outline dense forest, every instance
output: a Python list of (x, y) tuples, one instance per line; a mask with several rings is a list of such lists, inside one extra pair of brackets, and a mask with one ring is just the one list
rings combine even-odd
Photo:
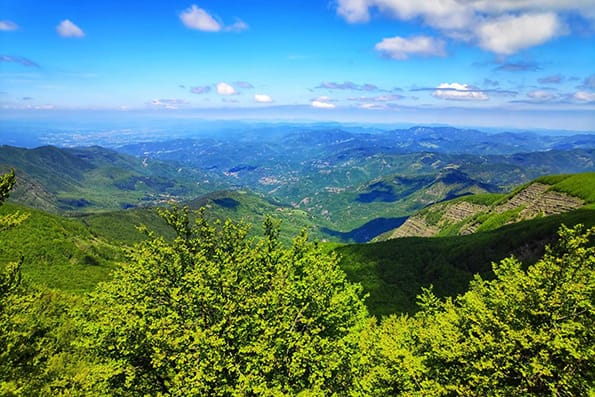
[[(527, 265), (512, 257), (493, 264), (493, 280), (476, 275), (462, 295), (439, 299), (429, 287), (419, 292), (416, 313), (371, 317), (362, 287), (348, 280), (334, 251), (309, 240), (306, 232), (297, 235), (289, 246), (279, 241), (279, 222), (269, 217), (264, 219), (262, 237), (253, 237), (247, 224), (209, 220), (203, 212), (174, 207), (158, 211), (172, 232), (164, 234), (145, 229), (146, 238), (121, 254), (123, 259), (111, 278), (102, 282), (90, 293), (75, 294), (23, 279), (21, 267), (26, 258), (15, 257), (2, 272), (0, 288), (0, 394), (9, 396), (52, 395), (347, 395), (360, 396), (379, 395), (539, 395), (576, 396), (593, 394), (595, 378), (595, 302), (595, 228), (561, 226), (558, 238), (533, 265)], [(16, 228), (29, 216), (21, 210), (0, 217), (0, 240), (4, 246), (8, 230)], [(5, 201), (16, 180), (13, 171), (0, 178), (0, 200)]]

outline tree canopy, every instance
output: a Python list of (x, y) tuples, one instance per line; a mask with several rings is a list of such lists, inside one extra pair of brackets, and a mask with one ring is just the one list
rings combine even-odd
[(392, 316), (366, 330), (362, 353), (365, 358), (365, 370), (360, 384), (366, 395), (483, 395), (487, 396), (510, 395), (574, 396), (589, 395), (594, 391), (595, 373), (595, 250), (594, 245), (595, 227), (585, 231), (580, 225), (572, 229), (562, 226), (557, 245), (547, 249), (543, 258), (526, 270), (518, 260), (511, 257), (493, 265), (496, 279), (489, 281), (477, 276), (471, 283), (468, 292), (454, 299), (438, 300), (428, 288), (419, 298), (422, 310), (413, 317)]
[[(527, 267), (512, 256), (493, 265), (495, 278), (489, 281), (476, 275), (465, 294), (440, 300), (426, 287), (418, 297), (419, 310), (414, 316), (394, 315), (378, 320), (368, 316), (361, 287), (348, 281), (334, 254), (309, 241), (305, 232), (298, 235), (289, 247), (279, 243), (279, 222), (265, 218), (263, 238), (250, 238), (247, 224), (207, 220), (203, 212), (192, 213), (186, 208), (160, 209), (162, 217), (175, 232), (175, 237), (165, 238), (145, 229), (148, 238), (129, 251), (128, 260), (89, 296), (77, 296), (22, 282), (18, 260), (0, 274), (0, 395), (12, 396), (103, 395), (127, 396), (210, 395), (233, 396), (331, 395), (372, 396), (400, 395), (407, 396), (498, 396), (502, 395), (563, 396), (593, 395), (595, 388), (595, 228), (561, 227), (558, 240), (537, 263)], [(14, 184), (13, 172), (0, 177), (0, 205)], [(16, 225), (2, 218), (4, 227)]]
[(301, 392), (325, 394), (330, 390), (344, 395), (353, 383), (352, 358), (357, 352), (357, 334), (364, 324), (367, 313), (361, 297), (361, 288), (348, 282), (334, 255), (325, 254), (303, 234), (296, 237), (291, 247), (285, 248), (278, 242), (278, 226), (272, 219), (266, 218), (264, 238), (258, 241), (249, 239), (247, 226), (230, 222), (210, 224), (200, 212), (193, 221), (187, 209), (162, 210), (163, 218), (177, 231), (174, 241), (152, 236), (132, 253), (131, 261), (115, 273), (113, 281), (102, 285), (95, 296), (87, 332), (96, 343), (93, 347), (96, 354), (117, 369), (105, 380), (115, 394), (228, 395), (295, 395)]

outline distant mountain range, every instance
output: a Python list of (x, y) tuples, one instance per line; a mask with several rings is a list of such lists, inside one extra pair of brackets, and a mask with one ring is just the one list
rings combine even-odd
[(230, 131), (226, 134), (161, 141), (129, 143), (110, 149), (97, 146), (81, 148), (61, 148), (50, 146), (28, 149), (6, 146), (0, 147), (0, 170), (15, 167), (19, 181), (12, 198), (18, 202), (48, 211), (86, 213), (102, 210), (151, 206), (174, 202), (206, 205), (219, 216), (239, 217), (251, 222), (260, 220), (263, 212), (270, 210), (293, 224), (308, 227), (317, 238), (360, 242), (367, 241), (398, 226), (414, 213), (430, 205), (466, 195), (486, 193), (507, 193), (514, 187), (544, 175), (595, 171), (595, 134), (557, 136), (528, 133), (510, 133), (488, 134), (480, 131), (441, 127), (419, 127), (397, 130), (351, 129), (290, 126)]

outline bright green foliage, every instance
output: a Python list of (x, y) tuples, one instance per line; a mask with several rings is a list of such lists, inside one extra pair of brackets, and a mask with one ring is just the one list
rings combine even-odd
[[(7, 173), (0, 176), (0, 206), (8, 198), (10, 190), (14, 187), (16, 180), (14, 169), (12, 169)], [(22, 214), (18, 212), (8, 214), (0, 217), (0, 232), (4, 230), (12, 227), (17, 225), (27, 218), (27, 214)]]
[(473, 280), (467, 293), (455, 299), (439, 300), (428, 289), (419, 297), (421, 310), (414, 318), (390, 317), (379, 326), (372, 324), (364, 335), (362, 346), (365, 351), (363, 359), (364, 373), (360, 385), (362, 395), (411, 395), (518, 396), (527, 395), (584, 396), (593, 391), (595, 379), (595, 259), (595, 228), (584, 231), (579, 227), (572, 229), (561, 227), (560, 240), (555, 248), (547, 250), (543, 258), (525, 272), (517, 259), (507, 259), (494, 266), (495, 280), (487, 281), (478, 276)]
[(574, 174), (556, 175), (540, 177), (535, 181), (547, 184), (552, 185), (552, 190), (558, 191), (569, 194), (573, 196), (580, 197), (588, 203), (595, 203), (595, 189), (592, 188), (595, 186), (595, 172), (588, 172), (586, 173)]
[(351, 281), (361, 283), (369, 297), (366, 301), (370, 313), (377, 316), (383, 316), (398, 313), (415, 313), (420, 309), (416, 303), (416, 297), (423, 287), (434, 286), (433, 292), (440, 297), (455, 296), (466, 292), (474, 274), (479, 274), (486, 279), (494, 278), (492, 263), (513, 254), (526, 265), (536, 262), (543, 254), (545, 245), (554, 239), (561, 224), (574, 225), (581, 223), (588, 227), (595, 226), (595, 210), (580, 209), (568, 213), (540, 218), (509, 225), (494, 230), (462, 236), (433, 238), (401, 238), (370, 244), (356, 244), (337, 247), (335, 250), (341, 258), (340, 265)]
[[(64, 315), (67, 304), (66, 298), (48, 290), (33, 290), (22, 285), (21, 268), (23, 261), (22, 257), (18, 262), (8, 263), (0, 273), (0, 396), (56, 395), (59, 385), (53, 382), (60, 378), (75, 376), (79, 371), (70, 371), (66, 369), (73, 366), (75, 360), (69, 359), (67, 366), (63, 361), (65, 349), (72, 338), (66, 335), (73, 332), (68, 332)], [(15, 226), (28, 216), (14, 212), (0, 217), (0, 243), (5, 246), (6, 229)], [(6, 199), (15, 182), (14, 170), (0, 177), (0, 205)]]
[(22, 272), (25, 279), (31, 283), (57, 289), (79, 293), (90, 292), (96, 287), (97, 283), (111, 278), (110, 273), (125, 256), (123, 252), (121, 243), (108, 240), (103, 236), (77, 219), (71, 219), (28, 208), (7, 203), (0, 208), (0, 217), (19, 212), (28, 214), (27, 219), (16, 227), (0, 232), (0, 267), (5, 262), (14, 261), (22, 257)]
[[(21, 278), (21, 263), (14, 263), (10, 262), (6, 267), (3, 272), (0, 273), (0, 310), (4, 310), (4, 304), (3, 299), (8, 296), (16, 290), (20, 284)], [(9, 173), (0, 175), (0, 207), (7, 198), (8, 198), (10, 190), (13, 188), (16, 181), (14, 171), (12, 168)], [(0, 217), (0, 232), (16, 225), (26, 219), (26, 215), (22, 215), (18, 213), (12, 213)], [(0, 243), (3, 243), (2, 235), (0, 233)]]
[(79, 299), (64, 293), (43, 288), (35, 288), (24, 286), (1, 298), (0, 323), (0, 396), (27, 396), (90, 395), (89, 380), (91, 374), (100, 370), (100, 366), (93, 367), (87, 362), (84, 351), (79, 349), (73, 344), (78, 334), (77, 323), (71, 314), (72, 308), (80, 304)]
[(16, 181), (14, 170), (15, 169), (11, 169), (9, 173), (4, 174), (0, 176), (0, 203), (4, 202), (8, 197), (10, 190), (13, 188)]
[(265, 237), (257, 243), (247, 238), (248, 227), (230, 222), (209, 223), (200, 212), (192, 222), (187, 208), (162, 211), (164, 218), (178, 233), (173, 241), (155, 236), (139, 245), (132, 255), (131, 262), (115, 272), (113, 281), (100, 285), (90, 312), (86, 333), (95, 354), (113, 369), (102, 385), (114, 395), (292, 395), (304, 391), (315, 395), (344, 394), (353, 382), (351, 363), (357, 348), (357, 330), (363, 326), (367, 315), (359, 287), (349, 283), (333, 255), (325, 254), (303, 234), (297, 237), (290, 248), (283, 248), (278, 239), (278, 224), (270, 219), (265, 219)]

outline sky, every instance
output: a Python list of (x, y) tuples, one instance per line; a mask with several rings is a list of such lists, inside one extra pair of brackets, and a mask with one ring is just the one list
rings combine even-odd
[(315, 120), (386, 123), (416, 123), (521, 128), (581, 130), (595, 132), (595, 0), (163, 0), (141, 1), (109, 0), (1, 0), (0, 13), (0, 117), (36, 117), (40, 114), (85, 118), (90, 113), (160, 114), (164, 117), (228, 118), (270, 120)]

